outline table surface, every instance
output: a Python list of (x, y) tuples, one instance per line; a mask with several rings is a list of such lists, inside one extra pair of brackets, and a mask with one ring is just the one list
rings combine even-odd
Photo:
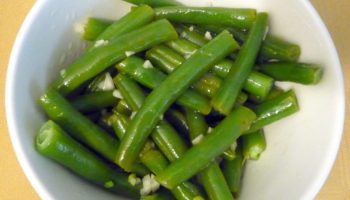
[[(39, 198), (22, 171), (16, 158), (11, 144), (6, 123), (5, 111), (3, 108), (0, 113), (0, 144), (1, 148), (0, 155), (0, 170), (2, 178), (0, 180), (0, 199), (8, 200), (13, 199), (25, 199), (30, 200)], [(327, 1), (321, 0), (311, 0), (328, 27), (336, 45), (338, 50), (343, 68), (345, 79), (345, 85), (349, 84), (348, 78), (350, 78), (350, 39), (347, 38), (350, 36), (350, 29), (348, 20), (350, 19), (350, 0)], [(2, 72), (0, 75), (0, 101), (1, 105), (5, 105), (4, 96), (5, 79), (8, 61), (11, 49), (20, 26), (33, 4), (35, 0), (1, 0), (0, 13), (0, 37), (2, 42), (0, 42), (0, 68)], [(343, 200), (350, 199), (350, 123), (346, 123), (345, 126), (343, 140), (336, 162), (330, 175), (327, 181), (317, 197), (316, 200)], [(346, 95), (349, 100), (350, 97), (350, 87), (346, 87)], [(347, 114), (350, 108), (348, 101), (347, 103)]]

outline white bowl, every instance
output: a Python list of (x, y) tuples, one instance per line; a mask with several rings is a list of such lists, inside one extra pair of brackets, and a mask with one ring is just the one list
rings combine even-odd
[[(205, 0), (193, 0), (186, 3), (193, 5), (207, 6), (211, 5), (218, 6), (247, 7), (256, 8), (260, 11), (268, 11), (270, 15), (272, 33), (300, 44), (302, 48), (302, 61), (321, 64), (325, 70), (324, 78), (321, 83), (315, 86), (305, 86), (286, 83), (281, 85), (285, 87), (293, 87), (296, 91), (300, 103), (301, 111), (296, 114), (266, 128), (268, 148), (259, 161), (248, 163), (243, 185), (242, 200), (255, 199), (263, 200), (308, 199), (314, 198), (327, 178), (336, 157), (342, 135), (344, 118), (344, 93), (342, 73), (337, 53), (331, 38), (325, 26), (308, 0), (234, 0), (217, 0), (213, 1)], [(113, 195), (83, 181), (55, 163), (43, 157), (36, 152), (33, 144), (34, 138), (39, 127), (45, 120), (43, 113), (36, 105), (36, 101), (51, 81), (58, 75), (59, 71), (76, 57), (80, 50), (83, 43), (74, 32), (73, 25), (88, 16), (116, 19), (128, 11), (129, 4), (114, 0), (49, 0), (37, 2), (26, 19), (19, 33), (11, 56), (6, 85), (6, 108), (8, 124), (13, 145), (22, 168), (35, 189), (42, 199), (62, 199), (69, 200), (86, 199), (118, 199)]]

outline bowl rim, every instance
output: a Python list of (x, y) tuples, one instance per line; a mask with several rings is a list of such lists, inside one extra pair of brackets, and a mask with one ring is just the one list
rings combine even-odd
[[(38, 178), (34, 172), (30, 161), (26, 158), (25, 153), (20, 141), (20, 136), (14, 115), (15, 106), (12, 100), (14, 98), (14, 94), (13, 90), (15, 81), (15, 73), (17, 66), (17, 59), (20, 53), (21, 46), (22, 46), (27, 33), (35, 19), (41, 10), (48, 1), (36, 1), (24, 21), (17, 35), (10, 57), (6, 75), (5, 90), (5, 101), (6, 119), (11, 142), (20, 165), (30, 183), (37, 193), (42, 199), (55, 199), (46, 188), (44, 183)], [(339, 104), (342, 108), (340, 119), (337, 123), (337, 130), (334, 135), (333, 140), (329, 143), (333, 146), (325, 159), (325, 164), (321, 169), (322, 173), (314, 180), (312, 185), (310, 185), (310, 189), (303, 194), (303, 199), (311, 199), (315, 198), (327, 179), (333, 167), (338, 154), (344, 129), (345, 115), (345, 88), (343, 71), (340, 63), (339, 56), (334, 43), (328, 30), (318, 13), (310, 1), (306, 1), (300, 0), (300, 3), (302, 3), (310, 13), (313, 19), (318, 25), (322, 31), (321, 33), (327, 42), (327, 46), (332, 53), (330, 56), (332, 56), (335, 63), (335, 71), (338, 78), (337, 81), (341, 88), (339, 88), (341, 97)]]

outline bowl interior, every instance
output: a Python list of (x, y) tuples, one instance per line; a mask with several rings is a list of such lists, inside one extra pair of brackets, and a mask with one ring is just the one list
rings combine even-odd
[[(344, 95), (342, 74), (338, 58), (332, 41), (324, 25), (308, 1), (300, 0), (291, 1), (269, 0), (234, 1), (214, 0), (189, 1), (181, 0), (189, 5), (204, 6), (249, 7), (270, 13), (270, 30), (273, 34), (278, 35), (301, 45), (302, 49), (301, 61), (317, 63), (324, 67), (325, 71), (323, 79), (320, 84), (313, 86), (305, 86), (287, 83), (277, 83), (284, 88), (295, 88), (299, 101), (301, 111), (296, 114), (266, 128), (267, 149), (258, 162), (248, 162), (243, 184), (242, 200), (253, 199), (267, 200), (274, 199), (312, 199), (323, 184), (334, 162), (341, 138), (344, 116)], [(71, 1), (67, 0), (57, 1), (38, 1), (23, 25), (16, 41), (11, 57), (6, 86), (6, 101), (7, 117), (12, 141), (21, 164), (26, 174), (36, 190), (43, 199), (118, 199), (113, 195), (86, 183), (62, 167), (41, 156), (35, 152), (33, 141), (39, 127), (45, 119), (43, 114), (36, 104), (36, 100), (42, 94), (49, 83), (58, 75), (60, 70), (73, 61), (80, 53), (85, 44), (74, 31), (74, 25), (89, 16), (100, 17), (110, 19), (117, 19), (128, 11), (130, 5), (121, 1), (109, 0), (79, 0)]]

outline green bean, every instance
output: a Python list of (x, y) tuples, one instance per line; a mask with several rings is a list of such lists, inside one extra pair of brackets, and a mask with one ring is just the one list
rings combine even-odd
[(182, 5), (182, 4), (174, 0), (122, 0), (136, 5), (140, 5), (144, 4), (148, 5), (152, 7), (156, 7), (171, 6), (178, 6)]
[(130, 121), (129, 117), (117, 112), (114, 112), (113, 115), (111, 115), (109, 119), (112, 126), (115, 134), (116, 134), (117, 138), (122, 139), (126, 131), (127, 127), (130, 122)]
[(147, 138), (160, 119), (160, 118), (173, 102), (187, 90), (189, 86), (207, 72), (212, 65), (238, 47), (237, 43), (228, 32), (223, 32), (195, 53), (175, 71), (168, 76), (156, 89), (154, 89), (146, 99), (143, 105), (136, 115), (126, 133), (117, 152), (116, 161), (121, 167), (127, 171), (129, 171), (132, 165), (139, 154), (142, 147)]
[(187, 123), (186, 118), (182, 112), (176, 109), (169, 109), (169, 110), (165, 112), (164, 116), (167, 121), (175, 128), (177, 132), (183, 135), (188, 135), (189, 133), (189, 127)]
[(223, 169), (224, 176), (229, 187), (234, 196), (234, 197), (238, 198), (240, 194), (241, 184), (241, 178), (243, 173), (244, 167), (244, 160), (242, 155), (240, 151), (239, 151), (235, 153), (237, 154), (236, 155), (235, 159), (231, 160), (224, 159), (223, 164), (222, 171)]
[[(130, 76), (142, 84), (149, 88), (154, 89), (158, 88), (168, 77), (160, 71), (154, 68), (145, 68), (144, 66), (145, 60), (135, 56), (131, 56), (126, 59), (120, 63), (115, 66), (121, 72), (126, 74)], [(202, 113), (205, 114), (209, 113), (211, 109), (208, 99), (201, 95), (191, 90), (187, 90), (177, 101), (178, 104), (198, 110)]]
[(251, 94), (250, 94), (248, 98), (249, 98), (250, 101), (256, 104), (259, 104), (263, 102), (264, 101), (266, 101), (274, 98), (283, 93), (284, 93), (284, 90), (275, 86), (274, 86), (265, 98), (260, 97), (262, 96), (258, 96)]
[(132, 110), (130, 106), (128, 105), (124, 99), (122, 99), (122, 101), (121, 99), (115, 107), (114, 107), (112, 111), (113, 111), (113, 113), (117, 112), (127, 116), (130, 116), (132, 114)]
[(264, 132), (262, 129), (258, 130), (258, 131), (241, 136), (239, 140), (241, 145), (243, 155), (245, 160), (249, 160), (247, 159), (253, 160), (257, 160), (259, 159), (261, 154), (265, 151), (266, 147), (266, 142), (264, 134)]
[(83, 39), (90, 41), (94, 41), (103, 31), (113, 23), (109, 20), (100, 19), (96, 18), (91, 18), (91, 17), (87, 19), (83, 26), (83, 30), (82, 35)]
[(187, 122), (189, 129), (189, 133), (191, 141), (192, 141), (196, 138), (202, 134), (203, 135), (207, 133), (209, 128), (205, 120), (204, 116), (197, 112), (197, 111), (189, 109), (185, 109), (186, 122)]
[(111, 168), (86, 148), (74, 140), (59, 126), (52, 121), (48, 120), (40, 129), (38, 134), (35, 139), (35, 146), (37, 151), (43, 155), (57, 162), (66, 167), (83, 178), (108, 190), (120, 194), (122, 194), (133, 197), (138, 197), (139, 186), (132, 187), (127, 180), (127, 176)]
[[(152, 139), (156, 143), (158, 147), (170, 161), (178, 159), (179, 155), (183, 154), (187, 149), (187, 147), (185, 143), (170, 124), (164, 120), (161, 120), (153, 131), (151, 135)], [(142, 105), (146, 96), (146, 95), (138, 85), (135, 81), (128, 77), (121, 74), (119, 74), (114, 79), (119, 86), (123, 86), (124, 90), (121, 90), (122, 96), (129, 97), (124, 99), (128, 102), (127, 103), (131, 104), (131, 102), (138, 102), (133, 110), (134, 112), (138, 110)], [(123, 132), (122, 135), (124, 135), (126, 128), (123, 129), (119, 128), (120, 129), (115, 131)], [(123, 119), (124, 124), (129, 122), (131, 121)], [(115, 114), (118, 115), (118, 113)], [(118, 134), (121, 135), (121, 133)]]
[(50, 88), (44, 95), (40, 97), (39, 103), (45, 111), (49, 117), (65, 129), (70, 134), (76, 139), (87, 146), (96, 151), (106, 158), (112, 161), (114, 160), (119, 144), (117, 140), (112, 137), (102, 129), (84, 116), (79, 112), (62, 96), (56, 91)]
[[(271, 89), (273, 82), (272, 78), (261, 73), (257, 71), (252, 71), (248, 76), (247, 80), (244, 81), (243, 89), (253, 94), (264, 99)], [(192, 43), (186, 40), (182, 39), (178, 39), (171, 41), (167, 42), (167, 45), (182, 55), (186, 56), (191, 54), (196, 51), (199, 47)], [(195, 84), (197, 91), (205, 90), (206, 94), (211, 97), (216, 93), (222, 82), (213, 76), (210, 78), (203, 77), (201, 83)], [(214, 66), (212, 71), (218, 76), (225, 78), (228, 74), (230, 70), (238, 73), (237, 67), (233, 61), (227, 59), (223, 59)], [(158, 65), (169, 66), (173, 64), (181, 62), (177, 57), (171, 57), (170, 51), (164, 48), (160, 48), (162, 49), (158, 49), (158, 58), (162, 55), (168, 54), (162, 58), (158, 61)], [(205, 86), (202, 82), (209, 82), (211, 85)], [(152, 49), (156, 49), (159, 47), (155, 47)], [(172, 67), (176, 69), (176, 66)], [(202, 86), (202, 88), (199, 87)]]
[(259, 13), (256, 20), (253, 25), (251, 31), (250, 29), (249, 37), (242, 47), (235, 62), (237, 69), (231, 69), (229, 73), (223, 82), (222, 86), (211, 101), (214, 108), (221, 113), (227, 115), (231, 110), (235, 104), (236, 99), (244, 84), (246, 80), (251, 72), (255, 62), (256, 57), (265, 33), (267, 26), (268, 17), (267, 13)]
[(66, 69), (66, 71), (63, 76), (59, 77), (53, 85), (63, 94), (68, 94), (81, 85), (103, 71), (111, 65), (125, 58), (127, 53), (128, 54), (139, 52), (157, 44), (177, 38), (177, 33), (171, 24), (165, 20), (160, 20), (121, 36), (105, 45), (103, 45), (84, 54)]
[(263, 127), (297, 112), (299, 108), (296, 96), (294, 90), (290, 90), (270, 100), (266, 101), (259, 105), (255, 107), (254, 111), (256, 112), (257, 116), (258, 116), (256, 120), (252, 125), (250, 129), (247, 133), (251, 133), (263, 128)]
[(198, 144), (189, 149), (181, 158), (176, 161), (172, 163), (156, 177), (159, 182), (165, 187), (172, 188), (176, 186), (182, 182), (190, 178), (201, 170), (205, 168), (213, 159), (221, 154), (244, 132), (248, 130), (251, 124), (256, 117), (254, 112), (249, 109), (245, 107), (240, 107), (235, 110), (229, 115), (215, 128), (211, 134), (209, 134)]
[(183, 63), (185, 59), (179, 54), (165, 45), (159, 45), (152, 48), (146, 52), (146, 58), (151, 61), (155, 67), (159, 68), (162, 71), (168, 74), (172, 72), (179, 66)]
[[(141, 160), (153, 173), (157, 175), (158, 174), (168, 166), (169, 164), (168, 160), (166, 159), (160, 151), (156, 150), (150, 150), (145, 153), (141, 155)], [(200, 196), (200, 193), (196, 186), (189, 182), (183, 182), (178, 186), (171, 190), (172, 194), (177, 198), (175, 199), (184, 200), (188, 200), (193, 199), (196, 197)]]
[(113, 92), (111, 91), (107, 91), (105, 92), (96, 92), (80, 96), (77, 97), (72, 100), (71, 103), (75, 109), (79, 110), (81, 112), (89, 112), (98, 111), (102, 109), (116, 105), (118, 103), (118, 99), (117, 98), (113, 96)]
[(176, 27), (177, 31), (181, 33), (181, 37), (199, 46), (201, 46), (205, 45), (208, 41), (208, 39), (202, 36), (204, 35), (204, 34), (198, 31), (198, 28), (193, 26), (188, 27), (182, 26), (178, 26)]
[(145, 98), (144, 92), (143, 91), (139, 89), (139, 87), (136, 82), (133, 81), (133, 80), (126, 76), (122, 74), (119, 74), (113, 79), (115, 84), (118, 88), (120, 91), (120, 92), (125, 99), (125, 100), (131, 107), (134, 112), (138, 110), (141, 106)]
[[(163, 71), (164, 71), (169, 74), (173, 71), (185, 61), (185, 59), (180, 55), (175, 52), (171, 49), (162, 45), (160, 45), (153, 48), (146, 53), (146, 57), (154, 63), (156, 67)], [(198, 81), (193, 85), (192, 84), (192, 88), (201, 94), (206, 96), (209, 97), (213, 96), (220, 86), (222, 80), (215, 76), (210, 74), (206, 74)], [(196, 47), (197, 51), (199, 47)]]
[(133, 8), (129, 13), (128, 13), (124, 16), (113, 23), (104, 30), (97, 38), (94, 44), (95, 46), (97, 41), (102, 40), (113, 40), (131, 31), (133, 31), (144, 26), (149, 23), (154, 19), (154, 14), (155, 14), (152, 8), (146, 5), (141, 6)]
[(259, 70), (268, 75), (279, 81), (289, 81), (303, 84), (307, 85), (312, 84), (317, 84), (321, 79), (323, 74), (323, 70), (318, 65), (312, 64), (301, 63), (285, 62), (277, 62), (275, 63), (271, 63), (263, 64), (259, 66)]
[(165, 18), (173, 22), (179, 23), (200, 24), (198, 25), (214, 24), (227, 26), (231, 26), (244, 29), (250, 28), (255, 20), (256, 16), (256, 10), (252, 9), (223, 8), (213, 7), (189, 7), (173, 6), (175, 7), (170, 7), (156, 8), (155, 11), (156, 18)]
[[(262, 44), (259, 53), (259, 60), (266, 61), (274, 60), (285, 61), (296, 61), (299, 59), (301, 52), (300, 46), (298, 45), (282, 39), (276, 36), (268, 34)], [(241, 43), (243, 43), (248, 39), (247, 33), (243, 31), (233, 27), (221, 27), (214, 25), (216, 26), (204, 26), (204, 28), (211, 31), (215, 33), (219, 33), (224, 30), (228, 30), (234, 35), (235, 39)]]
[(212, 163), (202, 171), (199, 174), (201, 182), (203, 185), (208, 195), (211, 200), (224, 200), (222, 199), (229, 200), (233, 200), (234, 199), (231, 193), (230, 189), (220, 168), (217, 162), (218, 161), (215, 161)]
[(157, 145), (157, 146), (169, 160), (170, 161), (172, 162), (176, 160), (187, 150), (187, 146), (185, 142), (183, 140), (169, 123), (163, 120), (159, 122), (157, 126), (152, 133), (151, 136), (153, 140)]

